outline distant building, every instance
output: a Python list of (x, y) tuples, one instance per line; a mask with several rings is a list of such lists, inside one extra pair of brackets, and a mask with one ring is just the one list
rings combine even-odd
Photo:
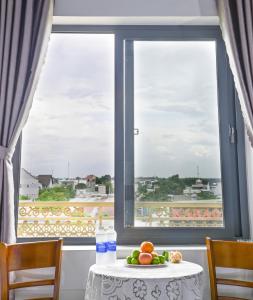
[(37, 197), (38, 199), (39, 191), (39, 190), (41, 186), (38, 179), (23, 168), (21, 170), (20, 178), (20, 182), (19, 195), (28, 198), (28, 200), (35, 200)]
[(44, 188), (51, 188), (53, 186), (54, 182), (53, 176), (51, 175), (38, 175), (37, 178), (43, 189)]
[(96, 176), (94, 175), (89, 175), (84, 179), (86, 180), (86, 184), (88, 188), (94, 187), (96, 183)]
[(135, 189), (138, 190), (138, 186), (139, 184), (146, 187), (147, 188), (147, 192), (153, 192), (159, 189), (160, 189), (160, 187), (158, 183), (158, 180), (154, 179), (141, 180), (137, 179), (135, 183), (136, 184)]
[(78, 180), (77, 183), (87, 184), (87, 180), (84, 178), (82, 178)]
[(205, 185), (205, 183), (204, 185), (201, 179), (197, 179), (195, 183), (195, 185), (194, 183), (191, 187), (191, 189), (197, 193), (199, 193), (203, 191), (210, 191), (209, 184)]
[(98, 193), (101, 194), (106, 194), (106, 186), (104, 185), (98, 185)]
[(63, 186), (72, 186), (73, 190), (75, 186), (78, 182), (77, 180), (73, 179), (61, 179), (57, 181), (59, 182), (59, 184)]
[(189, 187), (189, 186), (184, 189), (183, 194), (191, 198), (192, 199), (196, 199), (198, 194), (200, 194), (202, 192), (208, 192), (210, 191), (210, 187), (209, 183), (205, 184), (202, 183), (204, 182), (200, 179), (197, 179), (194, 185), (193, 183), (192, 186)]
[(221, 197), (222, 195), (222, 186), (221, 182), (214, 182), (210, 187), (210, 189), (214, 194), (215, 195), (218, 197)]

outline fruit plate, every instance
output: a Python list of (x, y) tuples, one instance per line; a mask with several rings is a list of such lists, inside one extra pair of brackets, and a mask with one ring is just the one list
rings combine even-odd
[(162, 264), (155, 264), (145, 265), (137, 264), (139, 265), (135, 264), (126, 264), (128, 263), (124, 264), (128, 267), (133, 268), (161, 268), (168, 267), (168, 263)]

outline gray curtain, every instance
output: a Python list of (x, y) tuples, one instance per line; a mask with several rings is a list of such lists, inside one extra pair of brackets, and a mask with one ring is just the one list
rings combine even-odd
[(12, 157), (14, 150), (22, 129), (27, 119), (32, 102), (32, 99), (46, 50), (51, 30), (53, 10), (53, 0), (0, 0), (0, 240), (9, 243), (15, 241), (14, 191)]
[(253, 0), (217, 0), (217, 4), (222, 32), (223, 38), (225, 42), (230, 64), (234, 78), (235, 84), (238, 94), (246, 128), (252, 146), (253, 144)]

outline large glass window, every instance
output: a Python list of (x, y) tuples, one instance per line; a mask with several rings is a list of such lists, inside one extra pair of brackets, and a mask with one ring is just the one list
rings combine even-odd
[(123, 125), (118, 121), (125, 138), (124, 151), (124, 164), (117, 177), (125, 177), (118, 196), (124, 198), (124, 204), (116, 204), (118, 214), (124, 209), (124, 217), (117, 222), (123, 244), (130, 240), (137, 243), (140, 236), (144, 239), (151, 239), (158, 243), (202, 243), (207, 235), (218, 238), (229, 238), (242, 235), (239, 193), (238, 158), (236, 135), (237, 117), (234, 87), (223, 41), (218, 28), (168, 27), (158, 30), (152, 29), (148, 30), (124, 31), (116, 42), (121, 46), (122, 72), (124, 106), (121, 111), (125, 121)]
[(218, 116), (216, 57), (216, 41), (134, 41), (133, 46), (134, 79), (134, 152), (135, 198), (135, 226), (149, 226), (194, 227), (203, 226), (212, 227), (223, 226), (222, 189), (220, 161), (219, 127)]
[(59, 34), (55, 33), (51, 36), (47, 55), (28, 121), (23, 131), (22, 142), (22, 164), (19, 195), (20, 195), (18, 221), (18, 237), (93, 237), (97, 224), (113, 225), (114, 213), (114, 70), (114, 36), (101, 34)]
[(163, 244), (184, 244), (203, 243), (207, 234), (213, 238), (247, 238), (248, 234), (246, 185), (245, 180), (244, 128), (224, 45), (219, 27), (180, 26), (141, 27), (136, 26), (96, 27), (54, 25), (46, 58), (28, 121), (22, 133), (22, 153), (17, 230), (18, 238), (36, 238), (65, 237), (67, 243), (93, 243), (97, 225), (115, 226), (119, 244), (137, 244), (144, 239)]

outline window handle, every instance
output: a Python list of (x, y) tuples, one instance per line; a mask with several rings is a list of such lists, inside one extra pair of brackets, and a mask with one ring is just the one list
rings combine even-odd
[(229, 125), (229, 138), (230, 144), (235, 144), (236, 142), (236, 131), (235, 127), (230, 124)]
[(138, 128), (134, 128), (134, 135), (139, 135), (139, 129)]

